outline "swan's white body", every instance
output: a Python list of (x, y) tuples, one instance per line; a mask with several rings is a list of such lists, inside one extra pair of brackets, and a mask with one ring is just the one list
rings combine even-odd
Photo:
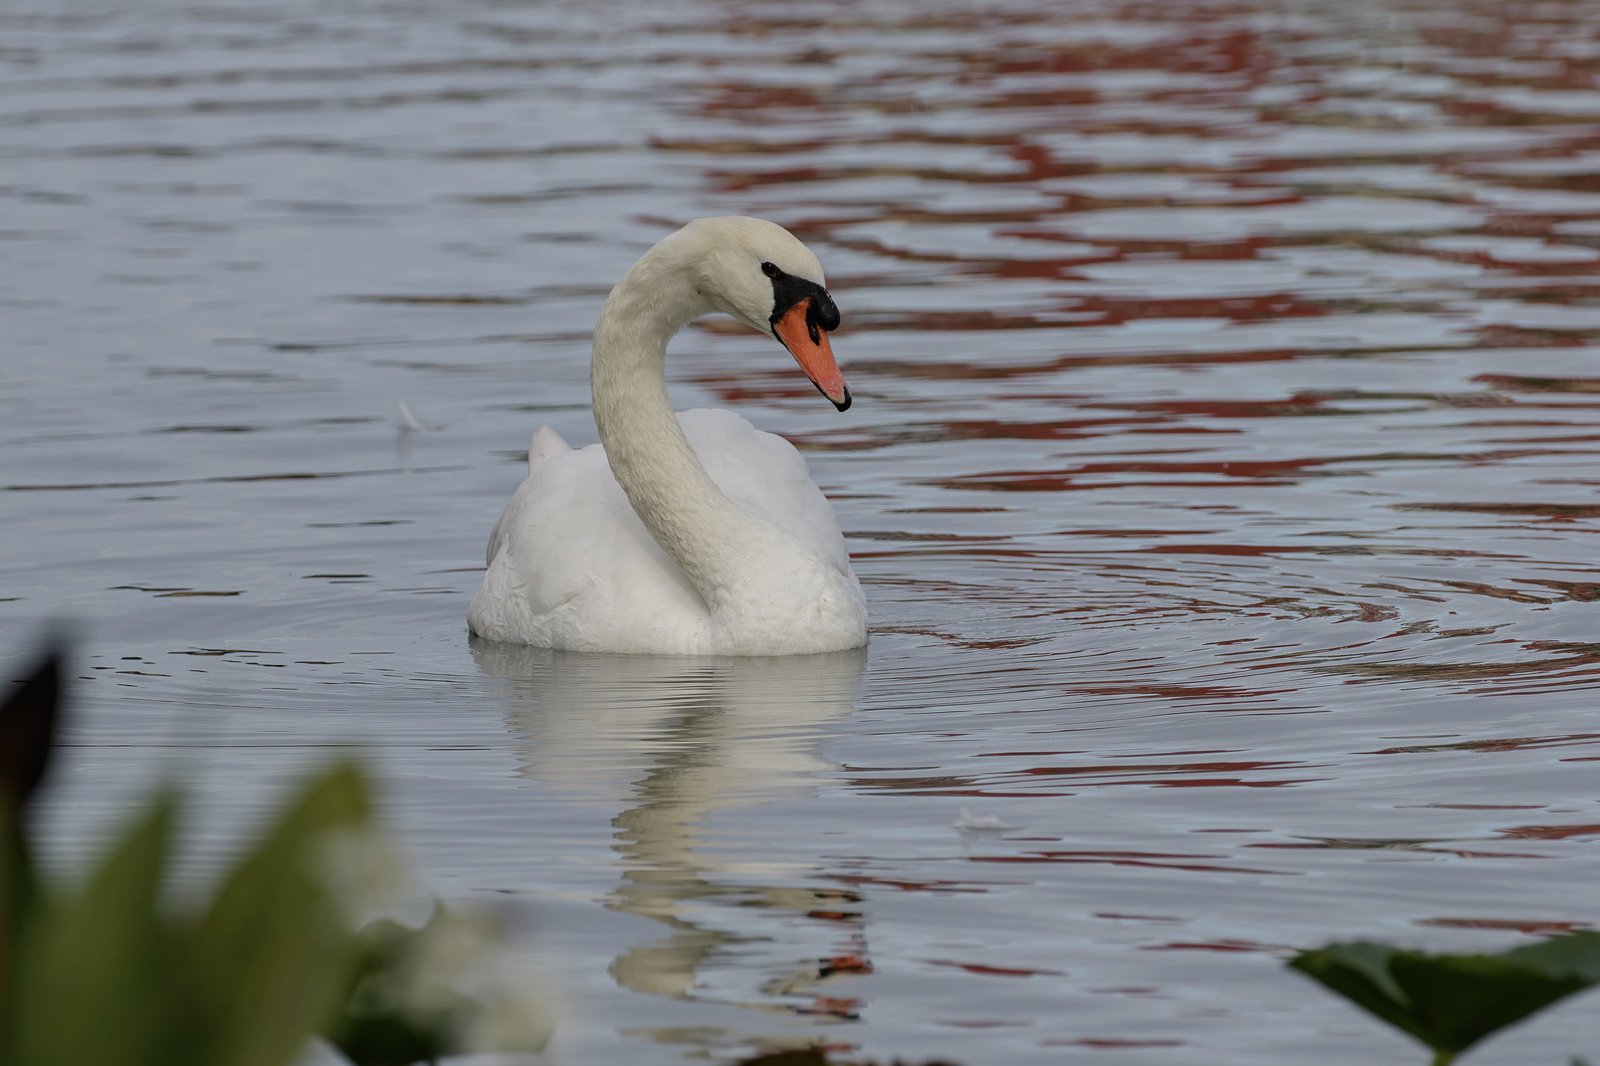
[[(471, 631), (487, 639), (558, 649), (633, 653), (773, 655), (825, 652), (860, 647), (867, 639), (865, 603), (833, 512), (793, 445), (724, 410), (671, 411), (665, 388), (664, 357), (668, 339), (691, 319), (721, 310), (769, 334), (781, 308), (762, 269), (774, 265), (821, 291), (821, 267), (799, 241), (772, 223), (736, 218), (699, 220), (654, 246), (613, 290), (596, 326), (592, 370), (594, 412), (602, 443), (574, 450), (546, 426), (533, 436), (528, 472), (490, 537), (484, 581), (468, 612)], [(850, 402), (833, 368), (843, 406)]]

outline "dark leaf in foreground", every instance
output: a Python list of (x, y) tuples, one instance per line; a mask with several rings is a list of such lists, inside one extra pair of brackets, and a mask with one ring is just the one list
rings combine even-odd
[[(172, 1036), (188, 1023), (175, 988), (182, 935), (162, 911), (162, 886), (174, 829), (176, 800), (164, 792), (115, 839), (96, 868), (76, 892), (52, 892), (33, 909), (19, 942), (19, 980), (16, 989), (15, 1060), (41, 1066), (94, 1063), (98, 1066), (137, 1066), (174, 1055)], [(84, 1017), (93, 1017), (96, 1024), (83, 1024)]]
[(0, 690), (0, 1061), (15, 1060), (15, 992), (20, 958), (19, 941), (36, 902), (37, 886), (25, 822), (27, 802), (45, 777), (59, 722), (62, 652), (53, 646), (27, 676)]
[[(405, 972), (424, 932), (389, 920), (377, 920), (365, 926), (358, 935), (357, 961), (343, 1011), (324, 1035), (356, 1066), (405, 1066), (420, 1062), (433, 1062), (456, 1049), (459, 1015), (466, 1005), (463, 997), (448, 994), (427, 1009), (408, 1001)], [(439, 920), (440, 910), (436, 910), (434, 920)]]
[(31, 672), (5, 694), (0, 709), (0, 812), (0, 819), (11, 819), (24, 807), (46, 774), (57, 722), (61, 691), (61, 652), (52, 648)]
[(325, 872), (333, 845), (350, 840), (369, 824), (370, 801), (365, 777), (351, 765), (326, 768), (305, 785), (257, 843), (230, 872), (195, 929), (186, 977), (195, 997), (191, 1037), (207, 1051), (206, 1060), (219, 1066), (273, 1066), (293, 1060), (308, 1034), (329, 1020), (346, 983), (353, 960), (353, 938)]
[(1368, 942), (1337, 944), (1298, 955), (1288, 964), (1448, 1057), (1457, 1054), (1487, 1036), (1600, 981), (1600, 932), (1572, 933), (1497, 954), (1432, 954)]

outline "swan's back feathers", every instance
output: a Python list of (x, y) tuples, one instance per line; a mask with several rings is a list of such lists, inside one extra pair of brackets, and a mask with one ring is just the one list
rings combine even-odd
[[(638, 517), (613, 476), (601, 444), (547, 451), (536, 463), (531, 459), (542, 443), (537, 433), (530, 451), (530, 473), (507, 506), (490, 539), (485, 582), (469, 613), (474, 631), (497, 640), (510, 633), (542, 636), (541, 644), (578, 650), (629, 650), (630, 641), (669, 651), (681, 641), (689, 651), (698, 634), (686, 630), (684, 619), (707, 615), (706, 604), (673, 559), (660, 548)], [(785, 439), (754, 429), (746, 419), (726, 410), (697, 409), (678, 414), (679, 423), (710, 477), (731, 501), (791, 534), (819, 562), (848, 576), (848, 555), (831, 506), (811, 479), (803, 456)], [(564, 444), (552, 431), (540, 430), (550, 440)], [(657, 618), (661, 633), (648, 632)]]
[(571, 446), (553, 429), (547, 425), (542, 425), (535, 432), (530, 442), (528, 458), (530, 473), (550, 457), (573, 450)]
[(832, 508), (812, 479), (805, 460), (794, 446), (781, 436), (757, 430), (745, 418), (725, 409), (695, 409), (678, 413), (680, 426), (714, 482), (732, 501), (794, 535), (816, 558), (843, 572), (849, 572), (848, 554)]
[[(570, 445), (549, 425), (541, 425), (531, 438), (528, 454), (529, 477), (533, 476), (544, 463), (554, 456), (573, 451)], [(492, 564), (500, 549), (508, 516), (515, 510), (515, 499), (508, 505), (493, 529), (486, 548), (485, 564)]]

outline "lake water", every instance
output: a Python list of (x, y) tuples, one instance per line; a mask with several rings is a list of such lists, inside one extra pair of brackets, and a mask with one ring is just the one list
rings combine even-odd
[[(758, 4), (364, 0), (114, 4), (10, 0), (0, 18), (0, 649), (17, 656), (51, 617), (81, 622), (76, 718), (47, 812), (53, 862), (71, 868), (158, 773), (174, 769), (198, 792), (188, 877), (202, 878), (293, 780), (332, 755), (359, 749), (382, 775), (389, 818), (428, 891), (526, 908), (540, 963), (568, 989), (556, 1049), (567, 1064), (661, 1064), (793, 1044), (970, 1063), (1270, 1064), (1422, 1061), (1418, 1051), (1281, 967), (1290, 949), (1361, 935), (1469, 951), (1594, 921), (1600, 869), (1600, 566), (1600, 44), (1589, 4), (1492, 0)], [(788, 224), (820, 253), (845, 321), (834, 342), (858, 403), (837, 415), (772, 343), (717, 321), (686, 331), (669, 360), (677, 406), (726, 405), (800, 445), (837, 508), (873, 613), (868, 653), (786, 661), (620, 659), (469, 646), (464, 620), (488, 531), (520, 478), (527, 439), (540, 422), (588, 442), (587, 334), (607, 289), (647, 245), (690, 217), (754, 213)], [(1560, 1062), (1600, 1046), (1592, 998), (1485, 1046), (1480, 1063)], [(422, 428), (398, 429), (400, 399)]]

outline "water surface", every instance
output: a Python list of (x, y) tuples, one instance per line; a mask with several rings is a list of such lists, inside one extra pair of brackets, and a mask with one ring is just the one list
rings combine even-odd
[[(1600, 826), (1596, 534), (1600, 527), (1600, 47), (1582, 2), (775, 4), (676, 0), (654, 5), (346, 0), (118, 5), (12, 0), (0, 31), (0, 648), (23, 649), (46, 617), (83, 620), (79, 713), (48, 813), (55, 862), (70, 868), (162, 768), (177, 768), (202, 796), (188, 877), (203, 877), (294, 776), (353, 747), (375, 762), (422, 882), (445, 897), (510, 900), (533, 913), (542, 963), (571, 989), (558, 1045), (564, 1062), (654, 1064), (811, 1042), (879, 1057), (947, 1055), (971, 1063), (1338, 1063), (1414, 1056), (1399, 1040), (1280, 968), (1289, 949), (1359, 935), (1469, 951), (1594, 921)], [(616, 659), (468, 645), (464, 621), (487, 533), (520, 477), (527, 439), (540, 422), (588, 442), (587, 333), (608, 287), (649, 243), (690, 217), (758, 213), (795, 228), (821, 255), (846, 322), (835, 341), (858, 404), (836, 415), (771, 343), (717, 321), (687, 331), (670, 358), (678, 406), (727, 405), (799, 444), (836, 505), (873, 612), (868, 653), (779, 661)], [(1593, 1053), (1600, 1030), (1582, 1001), (1484, 1049), (1484, 1066)]]

